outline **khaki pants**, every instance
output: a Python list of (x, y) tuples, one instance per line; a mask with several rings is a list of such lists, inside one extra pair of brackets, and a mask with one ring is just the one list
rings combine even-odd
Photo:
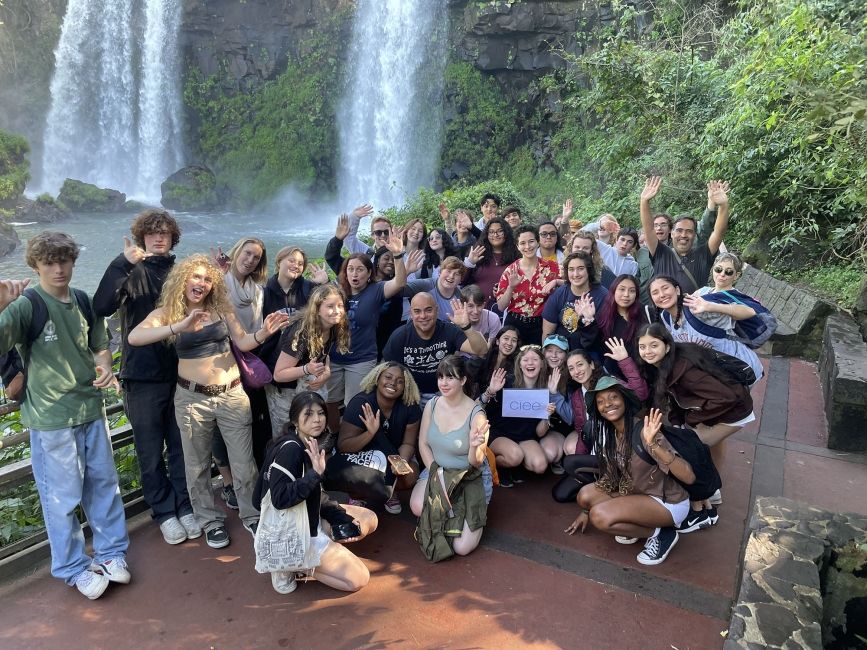
[(259, 514), (252, 504), (252, 496), (258, 472), (253, 456), (251, 427), (252, 415), (249, 400), (241, 384), (218, 396), (208, 396), (177, 386), (174, 399), (176, 418), (181, 436), (184, 456), (187, 485), (194, 513), (203, 529), (207, 531), (222, 525), (226, 516), (224, 511), (216, 506), (210, 481), (211, 453), (214, 430), (218, 425), (226, 446), (235, 489), (238, 501), (240, 518), (246, 523), (258, 521)]

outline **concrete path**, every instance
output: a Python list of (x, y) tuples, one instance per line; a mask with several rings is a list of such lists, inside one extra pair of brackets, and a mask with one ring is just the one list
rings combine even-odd
[(634, 561), (641, 545), (622, 546), (595, 530), (573, 538), (562, 533), (578, 507), (554, 503), (549, 494), (555, 479), (549, 475), (509, 489), (496, 489), (481, 548), (468, 557), (431, 565), (422, 556), (412, 537), (414, 522), (411, 515), (381, 515), (379, 531), (352, 547), (372, 571), (371, 585), (356, 594), (344, 595), (312, 582), (283, 597), (271, 590), (269, 577), (253, 572), (252, 541), (234, 514), (228, 519), (233, 545), (219, 551), (209, 549), (201, 539), (169, 548), (146, 516), (133, 519), (129, 560), (135, 578), (129, 586), (112, 585), (102, 599), (91, 603), (49, 576), (47, 568), (0, 588), (0, 648), (298, 648), (510, 648), (719, 649), (740, 578), (740, 557), (749, 505), (757, 495), (781, 495), (829, 509), (867, 513), (867, 457), (833, 452), (823, 447), (826, 435), (815, 365), (777, 357), (765, 360), (768, 376), (754, 391), (758, 421), (727, 442), (721, 522), (710, 530), (684, 535), (664, 565), (646, 568)]

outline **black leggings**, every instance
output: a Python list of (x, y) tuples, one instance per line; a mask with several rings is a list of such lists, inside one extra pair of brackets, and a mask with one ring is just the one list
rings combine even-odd
[(565, 473), (561, 479), (552, 487), (552, 498), (559, 503), (574, 503), (580, 490), (583, 486), (596, 480), (598, 474), (594, 471), (598, 466), (597, 457), (593, 455), (582, 455), (575, 454), (565, 456), (562, 461)]

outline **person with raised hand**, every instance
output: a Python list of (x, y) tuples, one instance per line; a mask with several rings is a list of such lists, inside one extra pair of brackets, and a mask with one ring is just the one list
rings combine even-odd
[(249, 399), (241, 384), (239, 369), (230, 345), (230, 341), (243, 352), (254, 349), (285, 326), (289, 316), (283, 313), (269, 313), (258, 330), (245, 333), (229, 300), (223, 273), (205, 255), (194, 255), (173, 267), (166, 280), (157, 307), (127, 336), (130, 346), (143, 346), (167, 340), (173, 341), (178, 358), (178, 375), (174, 401), (183, 446), (187, 483), (194, 512), (210, 547), (223, 548), (231, 542), (224, 524), (225, 512), (215, 506), (210, 483), (211, 452), (214, 433), (218, 426), (226, 444), (228, 459), (231, 466), (241, 518), (248, 531), (254, 534), (258, 518), (251, 501), (257, 470), (253, 455), (251, 428), (252, 416)]
[(464, 261), (464, 265), (470, 270), (465, 279), (466, 284), (477, 284), (487, 297), (485, 307), (492, 310), (497, 309), (497, 298), (494, 291), (505, 269), (520, 257), (515, 241), (515, 237), (512, 229), (504, 219), (496, 217), (490, 220), (485, 226), (475, 246), (471, 247)]
[(150, 508), (152, 518), (159, 526), (165, 542), (173, 544), (200, 537), (202, 531), (194, 515), (187, 488), (182, 444), (175, 416), (174, 400), (178, 362), (174, 347), (160, 342), (138, 348), (129, 344), (126, 336), (154, 310), (164, 283), (175, 261), (172, 251), (179, 242), (181, 231), (175, 219), (164, 209), (147, 209), (136, 216), (131, 226), (132, 239), (124, 237), (124, 250), (108, 266), (93, 297), (94, 312), (100, 317), (110, 317), (117, 312), (121, 329), (121, 363), (119, 377), (123, 387), (124, 409), (132, 427), (136, 458), (140, 469), (143, 498)]
[[(4, 352), (19, 345), (28, 378), (21, 410), (21, 423), (30, 429), (31, 464), (42, 510), (51, 557), (51, 573), (90, 599), (100, 598), (110, 582), (128, 583), (131, 578), (126, 559), (129, 540), (101, 391), (114, 383), (111, 354), (104, 319), (95, 316), (91, 301), (84, 292), (69, 286), (80, 248), (68, 234), (46, 231), (28, 239), (25, 261), (39, 276), (38, 286), (28, 289), (28, 281), (3, 281), (0, 285), (0, 348)], [(85, 540), (76, 512), (79, 505), (85, 509), (93, 534), (93, 558), (86, 553)], [(34, 338), (29, 335), (31, 328), (39, 330)], [(34, 324), (40, 313), (43, 322)]]
[(330, 353), (330, 376), (326, 386), (330, 431), (339, 430), (340, 408), (341, 404), (345, 406), (359, 391), (361, 381), (376, 365), (378, 353), (376, 330), (383, 305), (388, 300), (398, 295), (406, 285), (407, 275), (402, 229), (391, 229), (386, 248), (392, 253), (394, 264), (394, 277), (386, 281), (375, 281), (375, 270), (371, 259), (363, 253), (353, 253), (343, 261), (337, 280), (346, 297), (345, 306), (350, 328), (351, 351), (345, 353), (333, 348)]
[(595, 315), (609, 292), (594, 280), (597, 270), (590, 255), (583, 252), (569, 254), (563, 263), (563, 285), (556, 289), (545, 303), (542, 312), (542, 335), (546, 337), (555, 333), (565, 336), (569, 341), (571, 349), (579, 348), (588, 349), (593, 345), (598, 333), (598, 327), (595, 323)]

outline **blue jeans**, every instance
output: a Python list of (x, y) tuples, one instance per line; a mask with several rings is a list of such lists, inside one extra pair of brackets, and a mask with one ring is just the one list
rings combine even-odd
[(143, 497), (152, 510), (152, 518), (159, 523), (173, 517), (192, 513), (186, 482), (182, 443), (175, 417), (174, 402), (175, 382), (148, 382), (125, 380), (123, 384), (125, 409), (132, 427), (136, 453), (141, 475)]
[(85, 539), (74, 509), (81, 503), (93, 533), (94, 561), (101, 562), (125, 556), (129, 542), (126, 529), (125, 515), (119, 489), (118, 480), (105, 420), (101, 419), (68, 428), (44, 431), (31, 429), (31, 463), (41, 505), (52, 558), (51, 567), (52, 575), (72, 585), (76, 576), (91, 564), (91, 558), (85, 553)]

